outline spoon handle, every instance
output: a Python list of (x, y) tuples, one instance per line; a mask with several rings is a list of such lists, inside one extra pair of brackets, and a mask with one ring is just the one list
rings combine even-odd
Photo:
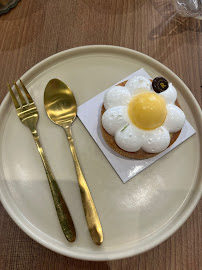
[(36, 144), (43, 163), (48, 180), (52, 195), (56, 210), (61, 227), (66, 238), (69, 242), (74, 242), (76, 238), (76, 234), (74, 224), (67, 206), (63, 197), (56, 181), (49, 165), (45, 155), (42, 147), (40, 143), (38, 134), (36, 130), (32, 132)]
[(74, 163), (77, 175), (83, 206), (86, 219), (89, 231), (92, 239), (95, 244), (100, 245), (103, 241), (103, 235), (102, 228), (100, 222), (94, 203), (90, 192), (82, 172), (76, 152), (71, 132), (71, 128), (72, 127), (68, 126), (64, 127), (68, 140)]

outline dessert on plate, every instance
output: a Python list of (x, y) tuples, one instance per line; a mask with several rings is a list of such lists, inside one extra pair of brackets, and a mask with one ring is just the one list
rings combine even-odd
[(104, 139), (111, 148), (123, 156), (135, 159), (144, 159), (152, 157), (163, 151), (177, 140), (185, 121), (185, 116), (177, 100), (177, 93), (172, 83), (168, 83), (166, 79), (162, 77), (157, 77), (152, 81), (142, 76), (135, 76), (130, 79), (108, 89), (104, 97), (104, 101), (101, 112), (101, 129)]

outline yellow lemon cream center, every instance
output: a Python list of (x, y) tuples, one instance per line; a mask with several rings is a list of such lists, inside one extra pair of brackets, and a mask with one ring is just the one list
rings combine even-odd
[(135, 125), (139, 128), (146, 130), (152, 130), (160, 126), (164, 123), (167, 113), (166, 104), (164, 100), (160, 95), (153, 93), (143, 93), (134, 97), (130, 102), (128, 106), (128, 112), (130, 119), (134, 125)]

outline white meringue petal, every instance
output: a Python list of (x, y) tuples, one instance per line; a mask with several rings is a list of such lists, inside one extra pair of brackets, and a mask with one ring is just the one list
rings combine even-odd
[(118, 106), (127, 106), (131, 98), (131, 95), (127, 88), (122, 86), (113, 86), (105, 93), (104, 100), (104, 106), (106, 110), (113, 107)]
[(123, 127), (128, 124), (127, 118), (128, 119), (127, 111), (127, 107), (125, 106), (118, 106), (109, 109), (105, 111), (102, 117), (102, 124), (105, 130), (111, 135), (115, 135), (115, 132)]
[(142, 76), (135, 76), (133, 77), (127, 81), (126, 85), (124, 86), (128, 89), (132, 96), (134, 96), (135, 95), (137, 90), (141, 88), (141, 89), (145, 89), (149, 90), (148, 92), (152, 91), (153, 92), (151, 89), (151, 84), (152, 84), (150, 80)]
[(158, 153), (166, 149), (170, 143), (170, 137), (169, 132), (162, 126), (154, 130), (144, 132), (142, 148), (145, 152), (152, 153)]
[(175, 88), (172, 84), (173, 83), (169, 83), (169, 85), (168, 89), (167, 89), (159, 94), (160, 95), (165, 99), (167, 105), (168, 104), (173, 104), (176, 100), (177, 96), (177, 92)]
[(122, 129), (116, 132), (115, 136), (115, 140), (118, 146), (125, 151), (134, 152), (138, 151), (141, 147), (142, 143), (142, 131), (135, 127), (129, 124)]
[(163, 125), (170, 133), (173, 133), (178, 131), (183, 127), (185, 120), (185, 115), (183, 111), (178, 107), (172, 104), (168, 104), (170, 105), (167, 105), (167, 115), (165, 121)]

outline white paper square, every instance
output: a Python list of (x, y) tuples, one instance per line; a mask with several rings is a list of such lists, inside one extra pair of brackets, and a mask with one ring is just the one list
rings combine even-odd
[[(78, 116), (88, 131), (104, 154), (116, 172), (124, 183), (126, 182), (159, 159), (191, 136), (197, 132), (194, 129), (187, 120), (186, 120), (181, 132), (177, 140), (168, 148), (164, 151), (157, 155), (151, 158), (143, 160), (138, 160), (126, 158), (120, 155), (112, 149), (108, 145), (103, 138), (100, 127), (100, 114), (105, 92), (110, 88), (108, 88), (99, 94), (78, 107)], [(133, 77), (134, 75), (143, 76), (150, 79), (150, 77), (143, 68), (125, 78), (115, 84), (116, 85)]]

